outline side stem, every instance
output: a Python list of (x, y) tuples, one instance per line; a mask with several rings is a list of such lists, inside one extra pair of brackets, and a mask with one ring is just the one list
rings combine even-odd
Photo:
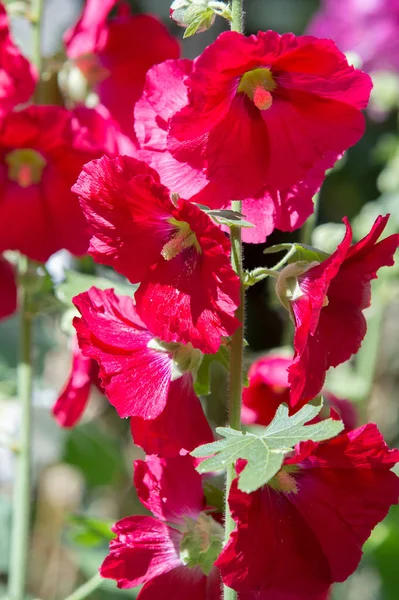
[[(31, 425), (32, 369), (31, 353), (32, 343), (32, 319), (29, 306), (29, 293), (23, 283), (20, 287), (20, 359), (18, 367), (18, 388), (21, 411), (21, 416), (19, 450), (16, 460), (16, 475), (14, 492), (9, 579), (9, 600), (23, 600), (25, 593), (25, 588), (27, 569), (27, 559), (29, 543), (29, 532), (30, 510)], [(20, 257), (20, 278), (24, 276), (28, 268), (28, 261), (26, 257)]]

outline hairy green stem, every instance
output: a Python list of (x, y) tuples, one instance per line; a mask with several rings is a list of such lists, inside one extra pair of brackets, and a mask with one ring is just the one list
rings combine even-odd
[(36, 104), (40, 104), (42, 100), (41, 96), (42, 92), (41, 78), (43, 67), (43, 61), (41, 49), (41, 35), (44, 0), (32, 0), (31, 20), (33, 31), (33, 42), (32, 55), (33, 61), (37, 69), (39, 78), (35, 89), (34, 98)]
[(86, 598), (94, 591), (101, 586), (104, 580), (99, 573), (96, 574), (84, 584), (78, 588), (71, 594), (64, 600), (82, 600)]
[[(242, 324), (232, 336), (231, 346), (230, 369), (229, 404), (228, 408), (229, 422), (230, 428), (241, 430), (242, 378), (244, 341)], [(231, 260), (232, 266), (240, 279), (240, 304), (236, 312), (236, 316), (240, 322), (244, 324), (244, 302), (245, 290), (243, 280), (242, 247), (241, 229), (233, 225), (230, 229), (231, 249)], [(227, 467), (226, 478), (225, 501), (225, 544), (229, 539), (231, 534), (235, 527), (235, 523), (231, 515), (228, 500), (230, 487), (235, 475), (235, 468), (232, 464)], [(232, 0), (231, 7), (231, 30), (243, 33), (243, 0)], [(223, 585), (223, 600), (237, 600), (237, 594), (235, 590)], [(242, 213), (242, 202), (232, 200), (231, 206), (232, 210)]]
[(232, 0), (231, 5), (231, 30), (236, 31), (242, 34), (244, 29), (243, 24), (243, 20), (244, 16), (243, 9), (243, 0)]
[[(32, 373), (31, 351), (32, 345), (32, 320), (29, 304), (29, 293), (23, 283), (20, 286), (20, 358), (18, 368), (18, 392), (21, 409), (19, 451), (16, 457), (16, 470), (13, 507), (9, 580), (8, 596), (10, 600), (23, 600), (25, 593), (29, 539), (30, 505), (31, 436), (31, 423)], [(28, 261), (26, 257), (20, 257), (19, 274), (22, 279), (26, 273), (28, 268)]]
[(313, 212), (306, 221), (302, 227), (300, 231), (300, 242), (305, 245), (311, 245), (313, 231), (317, 223), (319, 208), (319, 202), (320, 192), (317, 192), (313, 199), (314, 205), (314, 210)]
[[(243, 379), (242, 375), (243, 369), (243, 352), (244, 348), (243, 325), (241, 325), (232, 336), (231, 345), (228, 418), (230, 427), (237, 430), (241, 430), (241, 411)], [(234, 270), (240, 278), (240, 304), (236, 312), (237, 319), (243, 324), (244, 320), (244, 302), (245, 290), (243, 282), (242, 248), (241, 233), (241, 229), (234, 225), (230, 227), (231, 250), (231, 258), (232, 266)], [(227, 467), (226, 480), (225, 509), (225, 542), (227, 542), (235, 526), (235, 523), (231, 515), (228, 502), (229, 491), (232, 482), (235, 476), (235, 468), (233, 463)], [(237, 596), (236, 592), (224, 585), (223, 590), (223, 596), (224, 600), (235, 600)], [(232, 210), (236, 211), (241, 213), (242, 207), (241, 202), (232, 201)]]

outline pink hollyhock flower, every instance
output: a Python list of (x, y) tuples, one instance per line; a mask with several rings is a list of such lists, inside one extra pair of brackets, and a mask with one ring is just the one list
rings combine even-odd
[(386, 70), (399, 71), (399, 3), (395, 0), (368, 0), (364, 2), (357, 0), (324, 0), (308, 28), (310, 34), (323, 37), (331, 37), (343, 51), (354, 51), (360, 56), (367, 71)]
[(336, 156), (358, 141), (364, 130), (364, 118), (360, 110), (366, 107), (372, 85), (369, 76), (349, 66), (345, 57), (331, 40), (321, 40), (307, 36), (297, 37), (292, 34), (279, 35), (271, 30), (247, 37), (235, 32), (224, 32), (195, 61), (192, 73), (184, 80), (188, 90), (189, 103), (172, 117), (169, 124), (168, 149), (178, 160), (205, 171), (210, 181), (225, 188), (230, 198), (243, 199), (259, 195), (266, 186), (283, 191), (304, 180), (317, 162), (332, 153)]
[(85, 254), (89, 238), (86, 231), (87, 225), (75, 196), (71, 192), (71, 188), (84, 164), (90, 160), (104, 153), (108, 148), (101, 148), (97, 133), (79, 125), (77, 115), (57, 106), (31, 106), (25, 109), (8, 114), (3, 121), (0, 133), (0, 155), (1, 159), (0, 176), (1, 185), (0, 198), (0, 252), (7, 249), (18, 250), (32, 259), (42, 262), (47, 260), (54, 252), (64, 248), (77, 255)]
[[(285, 356), (271, 353), (259, 359), (252, 364), (248, 372), (249, 384), (243, 391), (243, 401), (241, 417), (243, 423), (250, 425), (255, 424), (266, 426), (270, 424), (273, 419), (280, 404), (285, 403), (291, 408), (290, 388), (288, 378), (288, 370), (293, 366), (293, 360)], [(330, 417), (330, 410), (333, 409), (343, 421), (346, 432), (354, 429), (357, 425), (357, 415), (355, 407), (349, 400), (338, 398), (325, 389), (322, 393), (324, 401), (322, 413), (317, 419)]]
[(389, 217), (379, 216), (368, 235), (351, 247), (352, 232), (348, 222), (345, 218), (346, 234), (336, 251), (327, 259), (303, 272), (301, 267), (295, 274), (296, 264), (289, 265), (281, 273), (278, 288), (281, 280), (296, 280), (291, 275), (297, 275), (295, 289), (289, 290), (290, 300), (281, 296), (291, 313), (295, 324), (294, 344), (295, 352), (294, 362), (289, 368), (289, 382), (291, 389), (290, 406), (297, 411), (308, 401), (318, 395), (324, 383), (326, 371), (346, 361), (358, 351), (367, 329), (365, 318), (362, 311), (370, 305), (371, 295), (371, 280), (377, 278), (377, 272), (381, 267), (395, 264), (393, 256), (399, 244), (399, 236), (395, 234), (377, 243), (378, 239), (382, 233)]
[(58, 424), (63, 427), (73, 427), (80, 419), (85, 409), (88, 402), (91, 389), (93, 385), (101, 390), (101, 385), (98, 375), (98, 366), (95, 360), (85, 357), (82, 353), (78, 345), (77, 339), (74, 337), (72, 351), (72, 363), (70, 375), (65, 385), (53, 407), (52, 412)]
[(143, 505), (152, 512), (154, 516), (137, 516), (127, 517), (116, 523), (112, 529), (116, 536), (110, 543), (110, 552), (99, 569), (102, 577), (116, 580), (118, 587), (124, 589), (144, 584), (138, 596), (138, 600), (160, 600), (164, 598), (202, 600), (220, 600), (220, 576), (213, 564), (222, 546), (223, 528), (205, 509), (205, 500), (201, 484), (201, 478), (195, 470), (192, 458), (188, 456), (167, 459), (148, 456), (145, 461), (135, 461), (134, 481), (138, 496)]
[(0, 297), (0, 320), (9, 316), (14, 313), (17, 308), (17, 289), (14, 270), (11, 264), (0, 255), (0, 288), (1, 292)]
[(166, 27), (154, 17), (147, 15), (131, 15), (128, 4), (122, 1), (118, 5), (118, 15), (107, 22), (108, 13), (116, 1), (108, 0), (99, 8), (97, 0), (87, 0), (81, 19), (73, 29), (69, 30), (64, 38), (68, 57), (73, 58), (91, 83), (99, 97), (102, 104), (106, 106), (115, 120), (120, 124), (122, 131), (130, 137), (134, 137), (133, 120), (133, 112), (134, 104), (141, 95), (147, 70), (155, 64), (170, 58), (178, 58), (180, 53), (179, 44), (169, 33)]
[[(95, 360), (99, 366), (99, 376), (109, 401), (116, 409), (120, 417), (133, 417), (132, 430), (138, 437), (133, 440), (146, 450), (154, 448), (156, 442), (161, 453), (163, 437), (167, 448), (167, 454), (176, 449), (192, 450), (200, 444), (213, 439), (212, 433), (202, 410), (200, 402), (193, 390), (192, 372), (198, 368), (201, 360), (201, 353), (190, 345), (186, 346), (177, 343), (165, 344), (152, 334), (138, 316), (132, 299), (124, 296), (117, 297), (111, 289), (103, 291), (93, 287), (88, 291), (75, 297), (74, 302), (83, 317), (73, 319), (80, 347), (84, 356)], [(152, 427), (159, 429), (159, 440), (153, 441)], [(172, 444), (167, 426), (175, 437)], [(182, 428), (177, 430), (177, 422)]]
[[(142, 98), (135, 105), (135, 129), (140, 148), (138, 157), (146, 161), (159, 173), (162, 183), (181, 196), (213, 208), (229, 207), (231, 198), (228, 187), (216, 184), (204, 169), (176, 160), (168, 149), (168, 132), (171, 118), (188, 104), (188, 94), (185, 81), (193, 72), (193, 60), (169, 60), (148, 70)], [(286, 189), (280, 190), (271, 186), (262, 189), (256, 198), (245, 198), (243, 205), (243, 212), (247, 220), (257, 226), (250, 228), (244, 228), (242, 232), (244, 242), (262, 243), (275, 228), (285, 231), (291, 231), (300, 227), (313, 211), (313, 197), (323, 182), (326, 170), (334, 165), (338, 155), (329, 153), (312, 167), (304, 180)]]
[(399, 501), (399, 478), (390, 470), (399, 460), (399, 450), (389, 450), (375, 424), (369, 424), (323, 443), (306, 442), (297, 446), (294, 455), (287, 459), (281, 471), (265, 486), (250, 494), (242, 493), (237, 486), (237, 479), (233, 482), (229, 497), (230, 509), (237, 526), (215, 564), (220, 570), (224, 583), (240, 592), (258, 592), (257, 598), (265, 600), (323, 597), (331, 583), (344, 581), (356, 569), (362, 554), (361, 548), (375, 526), (384, 519), (391, 505)]
[(153, 333), (164, 341), (189, 343), (207, 353), (218, 351), (221, 337), (231, 335), (239, 324), (234, 314), (239, 302), (239, 280), (229, 264), (229, 240), (204, 212), (188, 201), (180, 199), (173, 203), (169, 190), (159, 183), (159, 176), (149, 166), (130, 157), (104, 158), (86, 165), (73, 189), (78, 195), (92, 235), (89, 252), (97, 262), (113, 266), (133, 283), (142, 282), (135, 295), (138, 313)]
[(8, 18), (6, 10), (4, 6), (0, 3), (0, 72), (1, 76), (0, 93), (0, 117), (2, 118), (18, 104), (28, 101), (33, 94), (37, 79), (37, 75), (36, 70), (24, 56), (20, 52), (18, 48), (14, 43), (10, 35)]

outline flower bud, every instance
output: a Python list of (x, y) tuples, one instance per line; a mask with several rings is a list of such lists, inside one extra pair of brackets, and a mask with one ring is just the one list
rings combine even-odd
[(187, 29), (183, 37), (188, 37), (196, 33), (205, 31), (213, 25), (217, 13), (229, 20), (230, 12), (229, 7), (222, 2), (214, 2), (210, 0), (175, 0), (172, 4), (170, 10), (170, 17), (180, 26)]

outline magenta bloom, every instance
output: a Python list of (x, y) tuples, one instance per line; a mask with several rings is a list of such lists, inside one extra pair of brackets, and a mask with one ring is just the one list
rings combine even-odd
[[(151, 333), (139, 318), (131, 298), (123, 296), (117, 297), (112, 290), (102, 290), (94, 288), (75, 297), (73, 301), (83, 317), (73, 319), (80, 347), (84, 356), (95, 360), (99, 366), (99, 376), (109, 401), (116, 409), (120, 417), (135, 417), (132, 424), (133, 432), (137, 431), (138, 439), (133, 440), (145, 449), (154, 447), (150, 427), (160, 428), (159, 421), (164, 428), (156, 441), (160, 454), (162, 450), (162, 437), (168, 447), (166, 452), (171, 455), (171, 443), (168, 439), (174, 434), (172, 450), (193, 450), (198, 444), (214, 439), (198, 399), (193, 390), (192, 371), (200, 365), (201, 353), (191, 347), (178, 344), (164, 344)], [(149, 429), (148, 437), (141, 434), (140, 425)], [(173, 426), (170, 433), (166, 428), (169, 423)], [(182, 427), (177, 431), (175, 421)]]
[(370, 424), (320, 444), (309, 442), (298, 445), (294, 455), (286, 460), (282, 469), (269, 484), (251, 494), (239, 491), (235, 480), (230, 491), (229, 504), (237, 527), (216, 563), (226, 584), (241, 592), (257, 592), (256, 598), (263, 600), (321, 599), (332, 583), (344, 581), (356, 569), (362, 554), (362, 546), (377, 523), (383, 520), (392, 504), (397, 504), (399, 496), (399, 478), (390, 470), (399, 460), (399, 450), (389, 450), (375, 425)]
[(399, 71), (399, 3), (395, 0), (378, 0), (361, 2), (357, 0), (324, 0), (321, 4), (321, 9), (317, 12), (308, 29), (310, 34), (323, 37), (331, 37), (343, 51), (354, 51), (360, 56), (367, 71), (386, 70)]
[(235, 32), (223, 32), (195, 62), (192, 73), (185, 80), (188, 92), (189, 103), (172, 117), (169, 124), (168, 149), (177, 160), (205, 171), (209, 181), (225, 188), (229, 198), (244, 199), (260, 195), (265, 187), (284, 190), (304, 180), (317, 163), (332, 153), (336, 156), (358, 141), (364, 130), (364, 117), (359, 111), (367, 106), (372, 81), (367, 75), (348, 66), (346, 59), (332, 41), (267, 31), (247, 37)]
[(78, 115), (56, 106), (30, 106), (22, 110), (10, 113), (4, 118), (0, 132), (0, 155), (1, 159), (0, 176), (1, 185), (0, 198), (0, 252), (6, 250), (17, 250), (34, 260), (44, 262), (55, 252), (64, 248), (77, 255), (86, 253), (89, 238), (86, 230), (87, 226), (75, 195), (71, 192), (71, 188), (84, 164), (107, 151), (96, 131), (89, 130), (84, 122), (80, 122)]
[[(273, 419), (280, 404), (284, 403), (291, 407), (290, 387), (288, 379), (289, 371), (293, 364), (293, 359), (280, 355), (271, 353), (255, 361), (251, 366), (248, 373), (249, 386), (243, 389), (243, 400), (241, 418), (243, 423), (248, 424), (269, 425)], [(321, 414), (316, 419), (328, 418), (332, 409), (343, 422), (345, 427), (345, 431), (350, 431), (356, 427), (358, 421), (355, 407), (349, 400), (336, 397), (324, 388), (322, 392), (324, 404)]]
[(267, 426), (273, 419), (280, 404), (284, 403), (289, 404), (289, 400), (288, 367), (293, 363), (290, 358), (273, 354), (269, 354), (259, 359), (252, 364), (248, 372), (249, 386), (243, 389), (242, 421), (246, 424), (257, 424)]
[(135, 102), (141, 95), (147, 70), (155, 64), (171, 58), (178, 58), (180, 53), (179, 44), (169, 33), (166, 27), (154, 17), (147, 15), (131, 15), (127, 3), (120, 2), (117, 8), (117, 17), (107, 20), (108, 15), (117, 0), (106, 0), (99, 5), (97, 0), (87, 0), (82, 16), (74, 28), (68, 31), (64, 39), (68, 57), (74, 59), (85, 75), (93, 84), (102, 104), (107, 107), (113, 117), (120, 125), (124, 133), (130, 137), (134, 137), (133, 120), (133, 110)]
[(145, 164), (132, 158), (120, 157), (112, 160), (104, 157), (85, 166), (73, 190), (79, 195), (82, 208), (92, 233), (89, 252), (97, 262), (110, 265), (134, 283), (142, 282), (135, 295), (138, 313), (153, 333), (164, 341), (189, 343), (205, 352), (212, 353), (218, 350), (221, 337), (231, 335), (238, 326), (234, 313), (239, 302), (239, 280), (229, 264), (229, 240), (205, 213), (191, 203), (181, 199), (173, 203), (168, 189), (161, 185), (157, 173)]
[(0, 256), (0, 288), (1, 292), (0, 297), (0, 320), (13, 314), (17, 308), (17, 288), (15, 278), (14, 268), (7, 260)]
[[(202, 166), (181, 162), (173, 156), (168, 145), (168, 131), (175, 115), (188, 104), (187, 78), (193, 73), (194, 63), (188, 60), (171, 60), (155, 66), (148, 71), (142, 97), (135, 105), (135, 131), (140, 146), (139, 157), (146, 161), (159, 173), (162, 183), (185, 198), (213, 208), (230, 207), (231, 191), (225, 182), (216, 182)], [(323, 158), (317, 160), (303, 180), (288, 187), (279, 189), (272, 185), (263, 186), (254, 198), (245, 198), (243, 205), (243, 213), (256, 227), (243, 229), (243, 241), (255, 243), (264, 242), (267, 236), (276, 228), (285, 231), (291, 231), (300, 227), (313, 211), (312, 198), (323, 182), (326, 170), (334, 165), (338, 154), (329, 151)]]
[(96, 361), (83, 355), (78, 345), (77, 339), (74, 337), (72, 351), (72, 362), (70, 375), (65, 385), (53, 407), (52, 412), (58, 424), (62, 427), (73, 427), (80, 419), (87, 405), (92, 386), (97, 386), (101, 391), (101, 386), (98, 375), (98, 366)]
[(197, 600), (220, 600), (220, 576), (213, 563), (222, 545), (223, 528), (212, 517), (204, 512), (205, 502), (200, 477), (195, 470), (192, 458), (188, 456), (165, 459), (148, 456), (145, 461), (135, 461), (134, 481), (139, 499), (155, 516), (134, 516), (125, 518), (114, 525), (113, 530), (117, 537), (110, 544), (110, 552), (102, 564), (100, 572), (103, 577), (116, 580), (118, 587), (124, 589), (144, 584), (138, 596), (138, 600), (184, 599)]
[(349, 224), (345, 218), (346, 234), (336, 251), (326, 260), (297, 277), (298, 287), (295, 298), (290, 301), (290, 308), (295, 324), (294, 346), (295, 350), (295, 360), (289, 368), (289, 381), (291, 388), (290, 406), (297, 411), (308, 401), (318, 395), (324, 383), (326, 371), (346, 361), (358, 351), (366, 332), (366, 322), (362, 311), (370, 305), (371, 295), (371, 280), (377, 278), (377, 271), (383, 266), (393, 265), (394, 261), (393, 256), (399, 244), (399, 235), (392, 235), (377, 243), (387, 223), (388, 215), (377, 219), (368, 235), (351, 247), (352, 232)]
[(2, 118), (18, 104), (28, 101), (33, 94), (37, 79), (37, 75), (36, 70), (25, 57), (21, 54), (19, 49), (14, 43), (11, 37), (9, 29), (9, 24), (6, 10), (4, 6), (0, 3), (0, 73), (1, 77), (0, 90), (0, 117)]

